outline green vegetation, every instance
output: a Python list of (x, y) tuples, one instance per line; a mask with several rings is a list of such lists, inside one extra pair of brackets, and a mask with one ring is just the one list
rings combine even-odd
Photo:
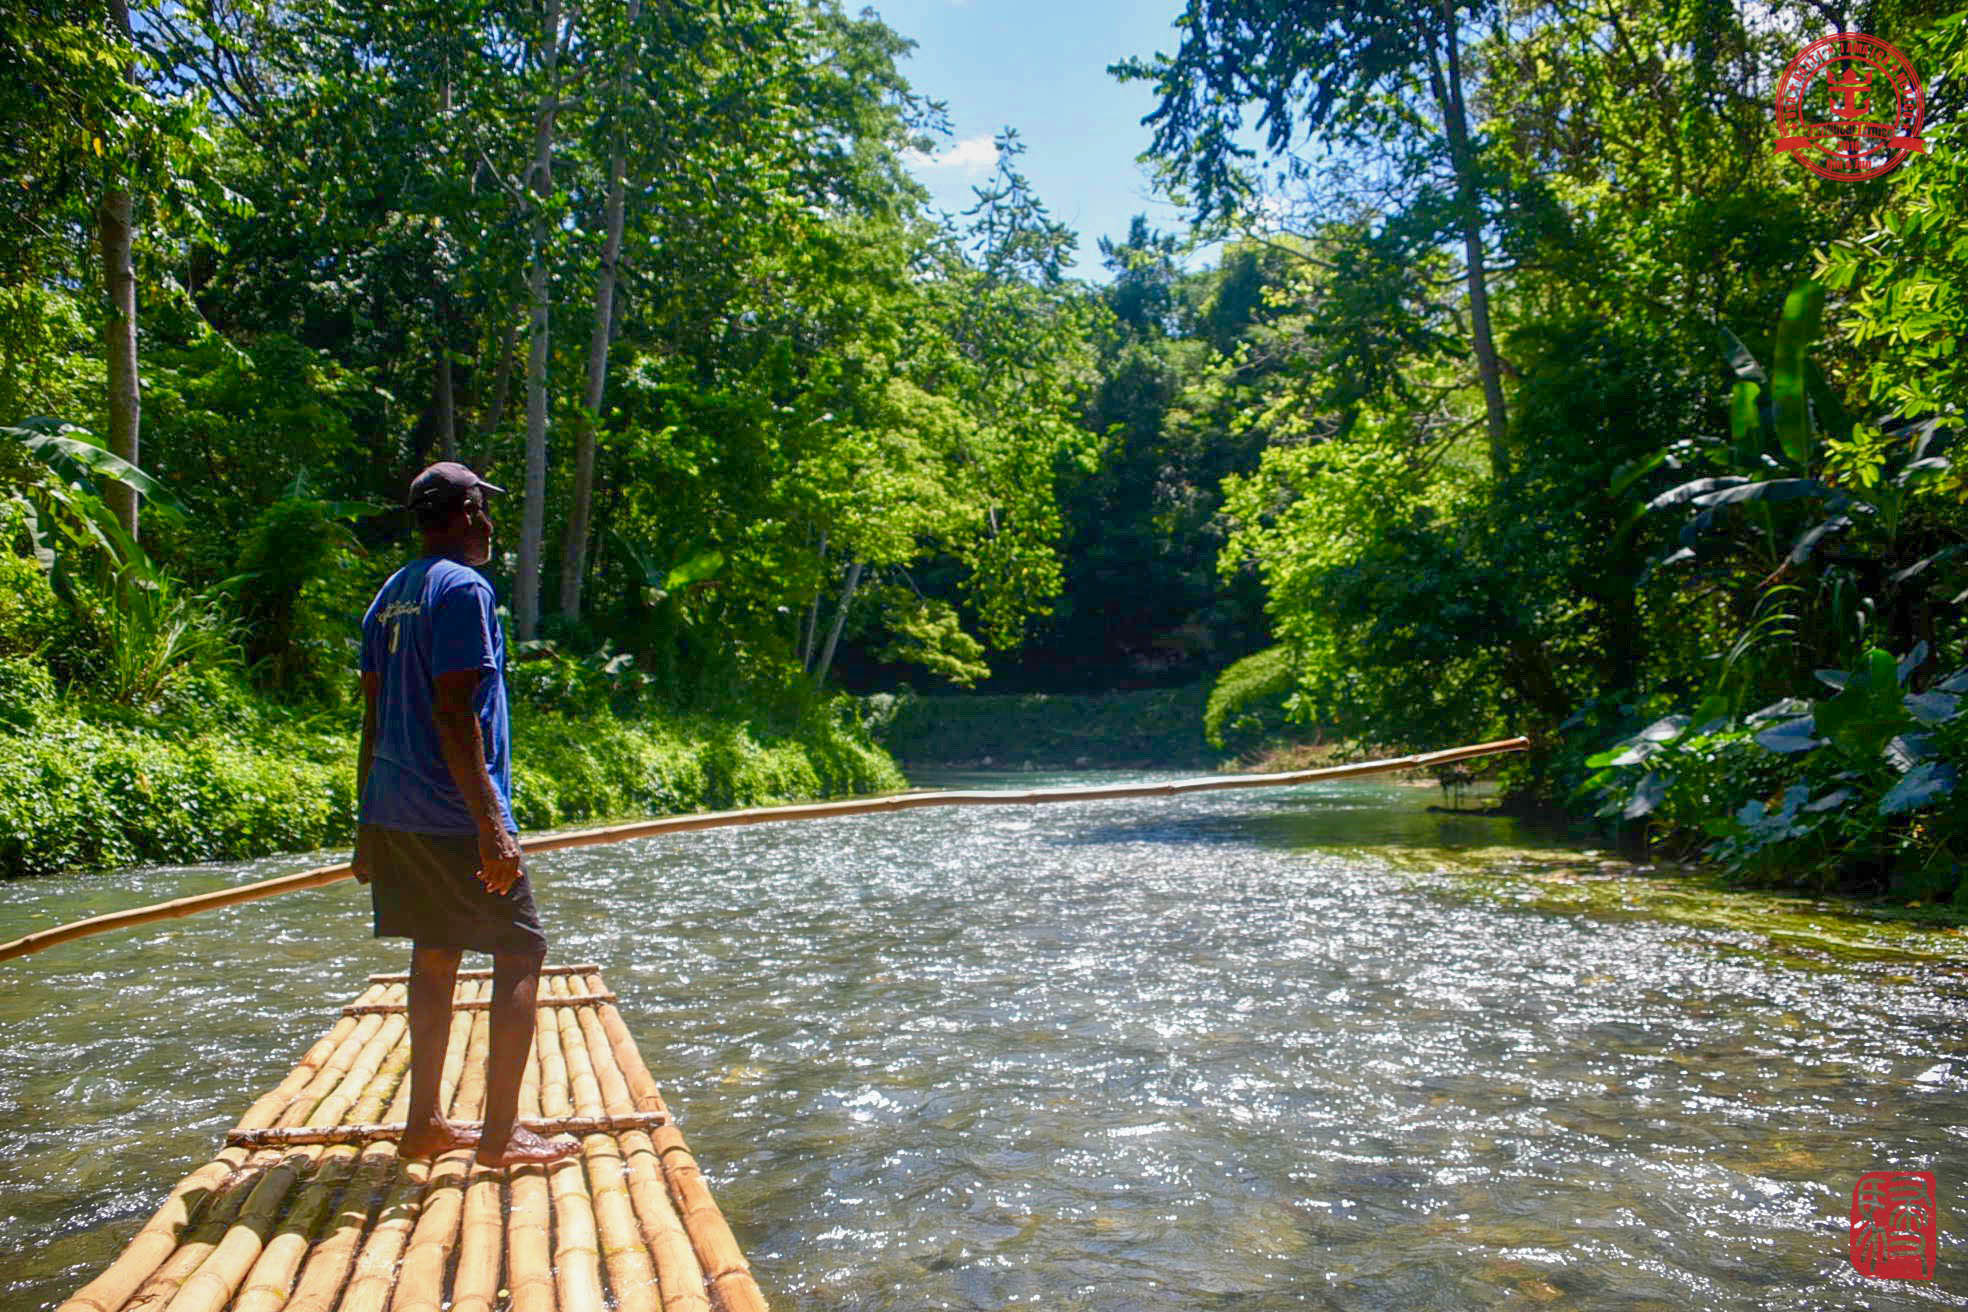
[[(574, 4), (111, 5), (100, 22), (36, 0), (0, 36), (0, 136), (23, 183), (0, 196), (0, 482), (0, 714), (54, 795), (7, 797), (25, 816), (138, 807), (140, 778), (223, 783), (246, 757), (301, 775), (345, 756), (353, 618), (406, 547), (401, 491), (422, 464), (454, 454), (511, 488), (491, 576), (511, 603), (523, 786), (538, 824), (706, 797), (826, 791), (883, 776), (852, 724), (868, 717), (913, 760), (1195, 763), (1302, 739), (1392, 751), (1531, 733), (1539, 749), (1502, 767), (1509, 802), (1599, 812), (1670, 855), (1706, 854), (1740, 877), (1925, 901), (1968, 898), (1959, 802), (1968, 639), (1968, 471), (1956, 455), (1968, 319), (1968, 185), (1956, 102), (1968, 80), (1968, 17), (1882, 0), (1857, 17), (1908, 54), (1930, 90), (1925, 150), (1875, 180), (1826, 180), (1772, 149), (1769, 87), (1824, 21), (1813, 3), (1391, 5), (1378, 0), (1170, 5), (1170, 52), (1114, 66), (1156, 92), (1149, 157), (1193, 224), (1100, 236), (1104, 284), (1064, 276), (1077, 242), (1032, 191), (1012, 128), (967, 213), (933, 214), (907, 163), (947, 131), (943, 108), (904, 76), (905, 38), (832, 0)], [(324, 773), (285, 821), (216, 795), (179, 847), (50, 827), (15, 869), (264, 848), (286, 823), (324, 842), (341, 818)], [(834, 690), (884, 694), (924, 678), (996, 697), (1128, 693), (1109, 703), (909, 698), (849, 711)], [(736, 724), (766, 725), (808, 761), (754, 766)]]
[(963, 696), (875, 695), (869, 699), (869, 719), (878, 742), (905, 764), (1002, 768), (1186, 768), (1213, 764), (1219, 757), (1199, 729), (1208, 685), (1198, 684), (1183, 688), (1097, 694), (968, 694)]
[[(344, 846), (354, 829), (355, 722), (349, 710), (298, 712), (274, 709), (219, 673), (187, 677), (159, 704), (142, 713), (61, 698), (41, 662), (5, 656), (0, 667), (0, 875), (237, 858)], [(778, 727), (698, 713), (659, 713), (652, 707), (619, 717), (604, 704), (568, 710), (559, 689), (583, 676), (547, 661), (522, 668), (514, 737), (516, 819), (526, 829), (900, 789), (906, 781), (839, 703)]]
[[(1438, 745), (1529, 732), (1539, 749), (1503, 767), (1508, 800), (1598, 809), (1671, 855), (1705, 854), (1742, 878), (1916, 899), (1968, 898), (1956, 783), (1967, 760), (1957, 699), (1968, 654), (1968, 473), (1958, 459), (1958, 343), (1968, 329), (1960, 217), (1968, 202), (1950, 114), (1929, 117), (1932, 150), (1875, 182), (1826, 182), (1769, 148), (1768, 86), (1819, 28), (1808, 6), (1518, 7), (1320, 3), (1283, 9), (1205, 0), (1180, 17), (1174, 53), (1116, 67), (1158, 91), (1154, 151), (1209, 233), (1232, 240), (1218, 287), (1243, 259), (1262, 271), (1247, 323), (1173, 391), (1162, 435), (1213, 411), (1253, 457), (1222, 480), (1223, 577), (1260, 576), (1273, 646), (1226, 669), (1211, 709), (1213, 735), (1264, 730), (1264, 714), (1351, 743)], [(1887, 3), (1863, 11), (1864, 30), (1890, 34), (1933, 87), (1968, 72), (1968, 22)], [(1260, 107), (1268, 136), (1256, 151), (1239, 127)]]

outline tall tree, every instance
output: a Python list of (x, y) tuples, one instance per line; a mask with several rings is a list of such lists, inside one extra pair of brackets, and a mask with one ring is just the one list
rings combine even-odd
[(607, 119), (611, 138), (603, 222), (604, 234), (596, 276), (593, 316), (582, 403), (574, 418), (575, 464), (573, 498), (563, 542), (559, 596), (561, 614), (570, 619), (580, 618), (593, 506), (596, 430), (605, 393), (609, 351), (614, 335), (614, 301), (624, 224), (628, 66), (641, 10), (641, 0), (630, 0), (625, 18), (626, 34), (614, 44), (616, 69)]
[[(1464, 26), (1491, 13), (1491, 0), (1441, 0), (1430, 6), (1378, 0), (1318, 0), (1288, 5), (1251, 0), (1192, 0), (1176, 25), (1183, 35), (1176, 55), (1124, 61), (1112, 70), (1124, 79), (1151, 80), (1162, 101), (1146, 121), (1155, 126), (1151, 149), (1177, 184), (1192, 190), (1199, 221), (1224, 220), (1249, 210), (1260, 191), (1257, 151), (1241, 139), (1246, 105), (1261, 105), (1257, 123), (1283, 180), (1318, 185), (1328, 218), (1392, 195), (1416, 215), (1433, 212), (1440, 235), (1461, 244), (1469, 315), (1467, 334), (1483, 396), (1492, 473), (1508, 472), (1508, 418), (1490, 309), (1484, 174), (1468, 111)], [(1365, 179), (1359, 191), (1336, 194), (1329, 190), (1336, 150), (1378, 150), (1358, 173)], [(1423, 104), (1433, 109), (1432, 131), (1416, 132), (1415, 109)], [(1321, 147), (1329, 157), (1317, 163), (1292, 154), (1302, 143)]]
[(574, 12), (570, 9), (564, 24), (562, 0), (548, 0), (536, 50), (543, 89), (535, 119), (534, 150), (529, 179), (532, 196), (530, 265), (527, 278), (530, 318), (527, 400), (526, 457), (521, 532), (514, 592), (514, 619), (519, 638), (524, 641), (538, 636), (547, 473), (547, 432), (549, 393), (551, 282), (554, 184), (553, 165), (560, 92), (561, 57), (573, 30)]
[[(133, 259), (133, 204), (126, 171), (132, 143), (119, 143), (117, 172), (105, 185), (96, 212), (98, 240), (109, 310), (105, 320), (104, 341), (108, 387), (109, 450), (133, 466), (139, 463), (140, 413), (136, 277)], [(133, 486), (113, 482), (107, 490), (107, 500), (126, 532), (135, 538), (139, 531), (138, 492)], [(131, 26), (127, 0), (109, 0), (110, 20), (127, 45), (131, 40)], [(126, 67), (126, 75), (135, 79), (134, 63)]]

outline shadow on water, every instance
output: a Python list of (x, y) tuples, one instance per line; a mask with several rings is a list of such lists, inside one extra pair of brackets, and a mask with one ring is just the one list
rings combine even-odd
[(1088, 803), (1088, 822), (1049, 841), (1058, 846), (1092, 846), (1132, 842), (1211, 845), (1256, 845), (1286, 850), (1395, 848), (1434, 851), (1493, 848), (1575, 852), (1603, 839), (1590, 824), (1526, 819), (1490, 811), (1457, 811), (1438, 806), (1435, 786), (1413, 787), (1368, 781), (1220, 793), (1217, 809), (1205, 814), (1135, 814), (1111, 820), (1099, 819), (1099, 802)]

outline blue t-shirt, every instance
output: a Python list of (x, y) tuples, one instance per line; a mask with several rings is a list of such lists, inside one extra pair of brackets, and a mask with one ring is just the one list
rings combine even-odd
[(439, 675), (466, 670), (482, 671), (472, 702), (479, 720), (486, 762), (508, 832), (518, 832), (511, 818), (508, 708), (504, 681), (505, 645), (490, 584), (474, 570), (444, 557), (422, 557), (394, 574), (380, 591), (363, 619), (361, 671), (382, 675), (373, 761), (360, 804), (360, 822), (424, 834), (475, 834), (478, 828), (445, 762), (433, 715), (433, 680)]

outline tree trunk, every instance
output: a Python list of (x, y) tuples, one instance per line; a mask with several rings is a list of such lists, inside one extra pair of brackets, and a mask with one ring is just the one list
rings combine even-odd
[(502, 422), (509, 398), (511, 377), (516, 349), (519, 324), (515, 319), (505, 327), (499, 341), (499, 357), (494, 373), (491, 399), (481, 418), (477, 434), (480, 446), (484, 445), (497, 430)]
[[(132, 199), (128, 190), (113, 183), (107, 187), (97, 208), (98, 234), (105, 286), (111, 306), (105, 328), (110, 452), (133, 464), (140, 463), (140, 388), (137, 341), (136, 288), (132, 257), (133, 237)], [(139, 535), (138, 494), (134, 488), (112, 481), (106, 487), (108, 505), (132, 539)], [(109, 0), (110, 16), (127, 43), (132, 37), (127, 0)]]
[(524, 494), (517, 574), (514, 590), (514, 618), (520, 641), (536, 638), (540, 609), (547, 454), (547, 377), (550, 349), (549, 222), (547, 203), (552, 194), (552, 155), (557, 108), (561, 15), (561, 0), (547, 0), (544, 30), (546, 46), (543, 58), (546, 92), (536, 118), (536, 136), (531, 181), (534, 197), (528, 282), (530, 309), (530, 347), (527, 378), (527, 425)]
[[(620, 120), (615, 125), (605, 210), (605, 237), (596, 280), (594, 312), (582, 408), (575, 420), (576, 460), (574, 498), (563, 542), (560, 585), (560, 609), (570, 620), (579, 618), (592, 514), (596, 435), (604, 395), (609, 348), (613, 335), (613, 304), (623, 229), (626, 157)], [(625, 100), (625, 75), (618, 73), (614, 97), (618, 117)], [(640, 0), (630, 0), (626, 19), (632, 30), (639, 17)]]
[(1430, 44), (1431, 87), (1442, 109), (1458, 196), (1458, 215), (1464, 247), (1474, 353), (1484, 396), (1492, 478), (1501, 479), (1510, 471), (1507, 441), (1507, 414), (1502, 390), (1499, 358), (1495, 347), (1489, 310), (1481, 209), (1475, 188), (1475, 162), (1471, 154), (1460, 72), (1459, 37), (1453, 0), (1441, 0), (1444, 31), (1447, 83)]
[(435, 350), (434, 373), (434, 407), (438, 444), (442, 459), (454, 462), (458, 456), (452, 365), (449, 355), (444, 316), (440, 314), (438, 321), (439, 335)]
[[(807, 613), (801, 647), (802, 670), (811, 670), (813, 662), (813, 650), (817, 635), (821, 590), (817, 583)], [(825, 569), (827, 533), (823, 528), (819, 540), (818, 553), (821, 569)]]
[(814, 675), (815, 687), (822, 686), (831, 663), (849, 608), (863, 569), (863, 563), (856, 561), (851, 564), (838, 608), (818, 666)]

